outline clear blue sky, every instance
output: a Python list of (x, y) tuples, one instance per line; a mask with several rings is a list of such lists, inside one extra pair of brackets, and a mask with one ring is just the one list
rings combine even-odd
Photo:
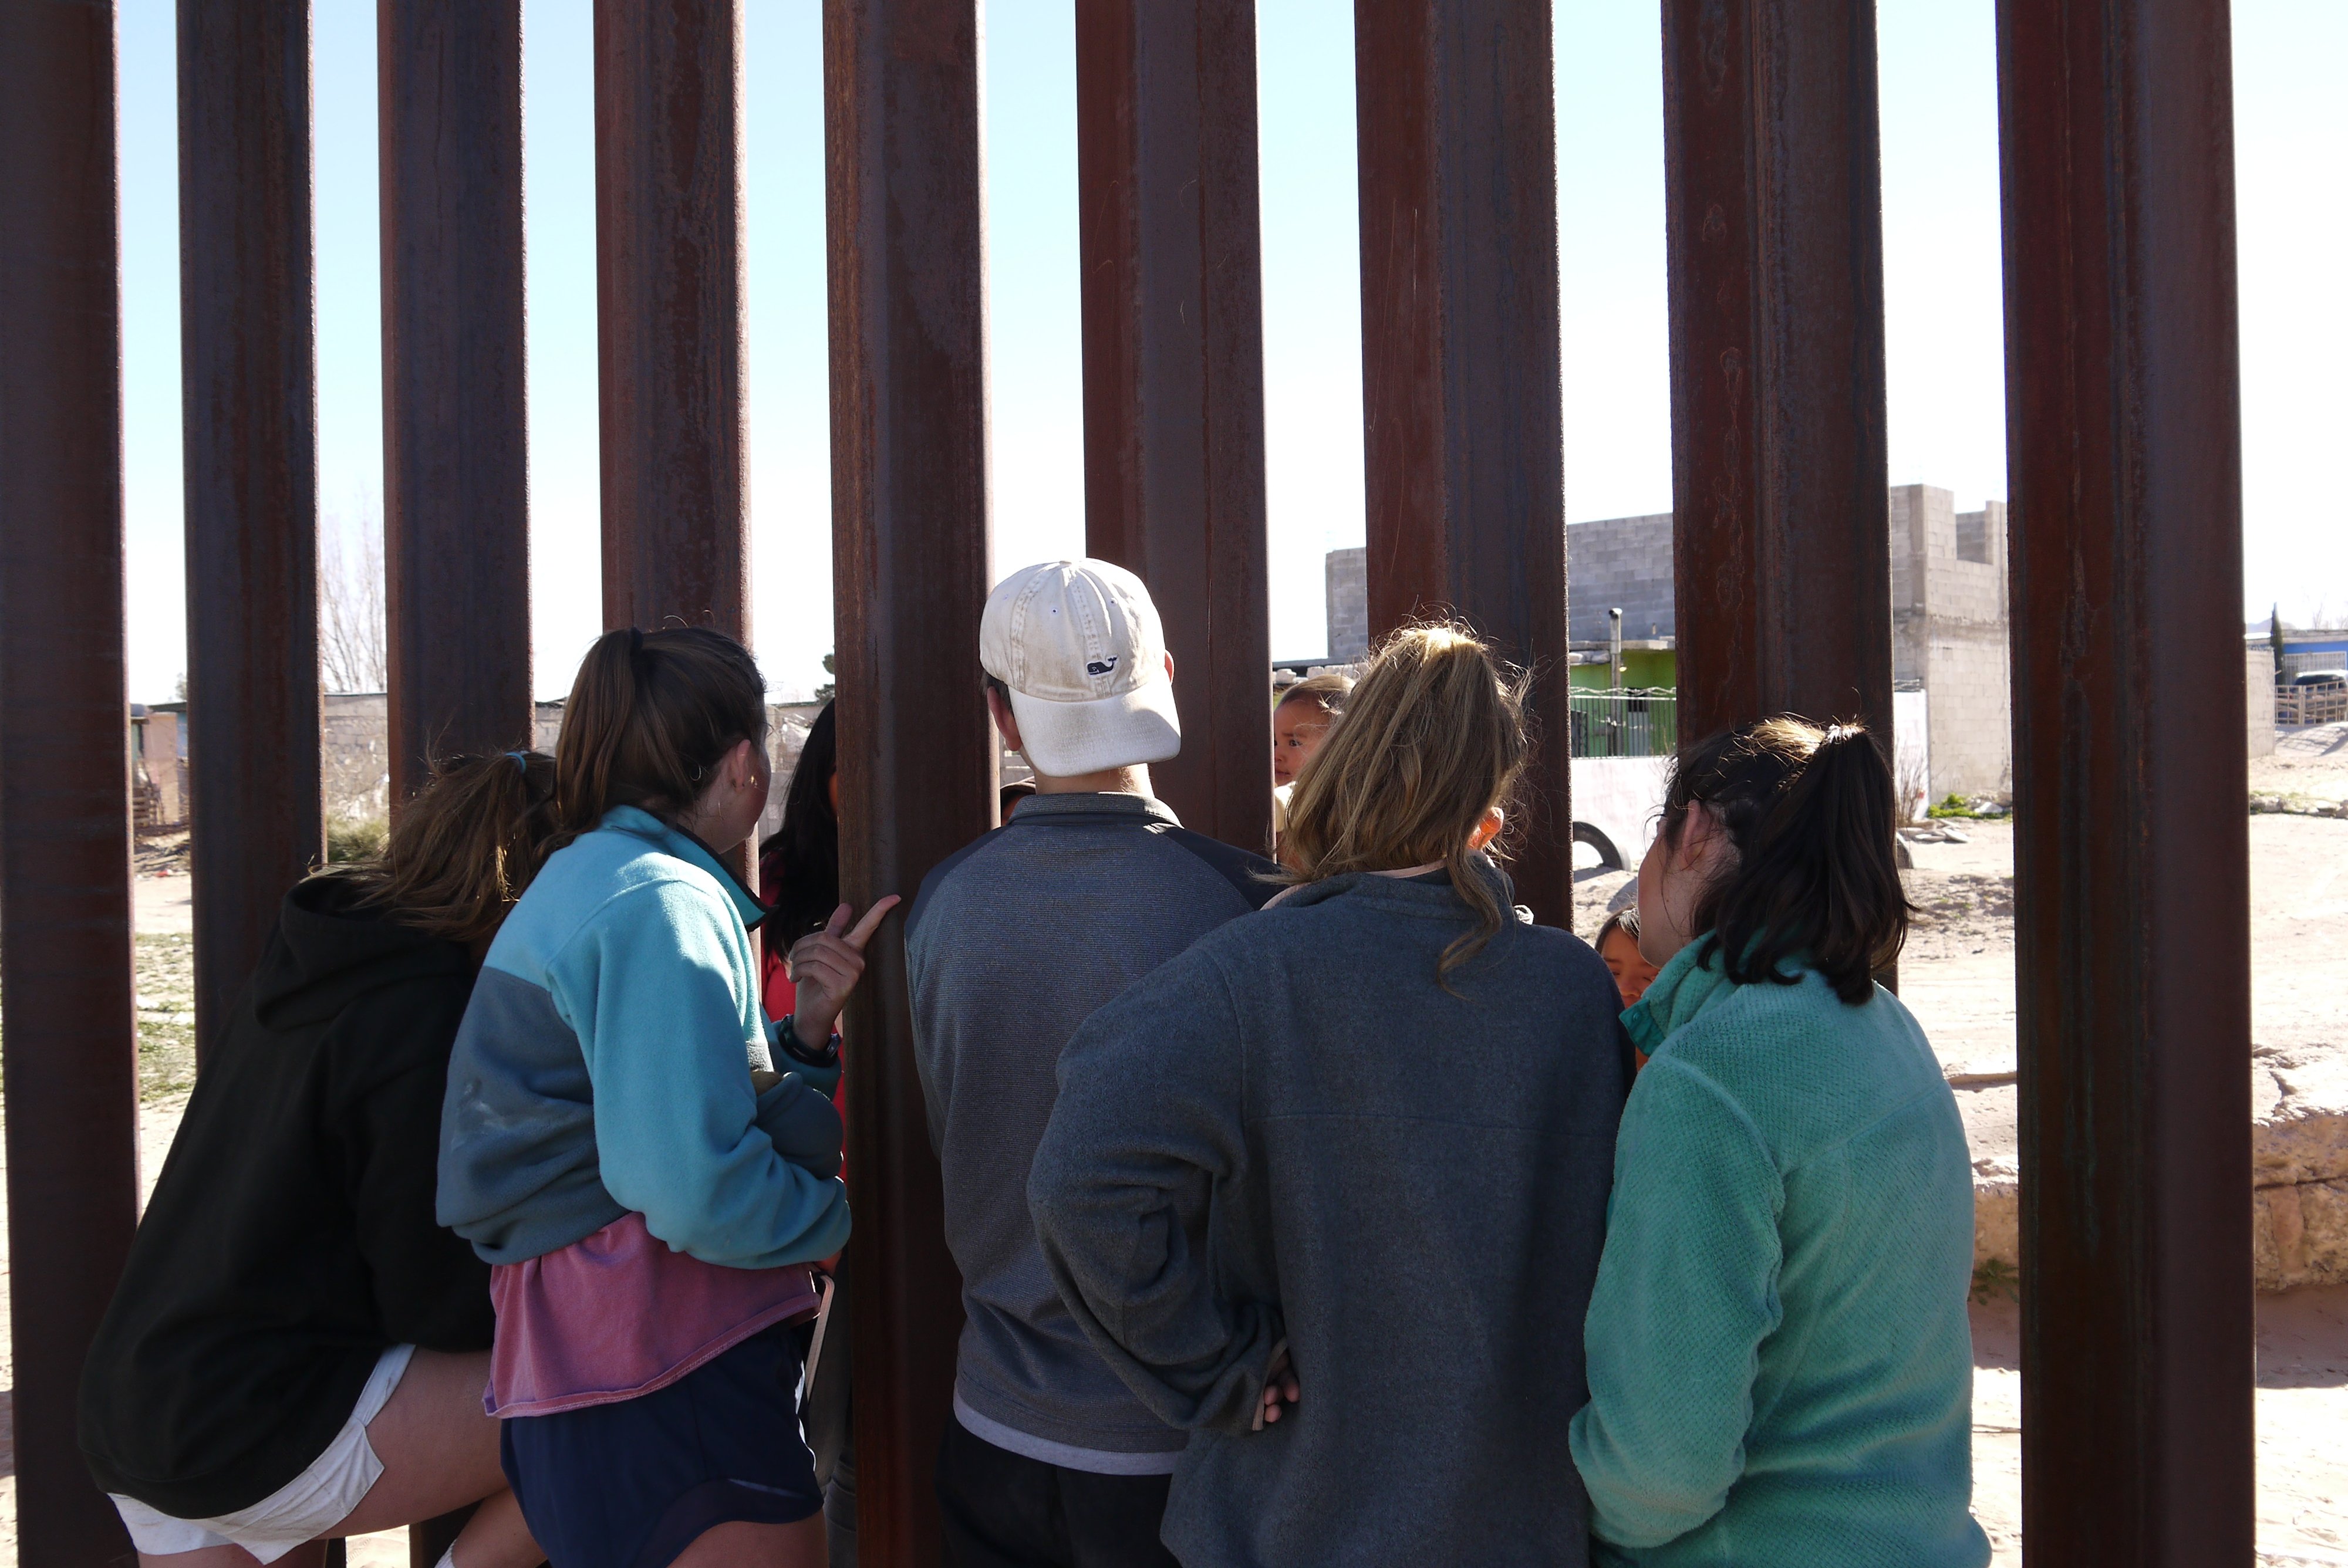
[[(2333, 0), (2235, 0), (2249, 615), (2348, 620), (2348, 511), (2340, 473), (2348, 316), (2332, 274), (2348, 235), (2336, 191), (2348, 138), (2329, 64), (2348, 56), (2348, 6)], [(1323, 651), (1322, 553), (1363, 538), (1350, 5), (1344, 0), (1259, 0), (1272, 638), (1279, 657)], [(1880, 0), (1891, 478), (1949, 487), (1967, 508), (2004, 491), (1992, 0)], [(1568, 514), (1574, 520), (1669, 509), (1670, 495), (1657, 5), (1612, 0), (1562, 0), (1557, 46)], [(747, 0), (746, 111), (755, 643), (778, 692), (814, 684), (830, 635), (819, 0)], [(995, 557), (998, 570), (1083, 548), (1072, 23), (1069, 0), (994, 0), (985, 21)], [(559, 694), (598, 623), (590, 0), (525, 0), (536, 689)], [(131, 696), (164, 700), (183, 669), (172, 8), (170, 0), (121, 0), (122, 146)], [(328, 526), (355, 531), (379, 518), (381, 485), (373, 5), (319, 0), (315, 54), (321, 497)]]

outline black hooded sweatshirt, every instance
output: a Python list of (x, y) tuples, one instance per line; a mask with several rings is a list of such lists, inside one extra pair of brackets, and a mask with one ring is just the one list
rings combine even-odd
[(489, 1349), (494, 1327), (486, 1266), (434, 1217), (439, 1122), (449, 1053), (476, 972), (468, 949), (355, 907), (349, 882), (320, 876), (289, 893), (263, 958), (210, 1053), (82, 1374), (78, 1439), (98, 1483), (180, 1518), (204, 1519), (256, 1504), (307, 1469), (347, 1419), (381, 1352), (398, 1342), (450, 1352)]

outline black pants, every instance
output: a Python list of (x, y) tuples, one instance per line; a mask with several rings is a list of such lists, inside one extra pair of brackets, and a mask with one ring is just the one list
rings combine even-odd
[(944, 1560), (950, 1568), (1178, 1568), (1177, 1561), (1158, 1539), (1170, 1477), (1105, 1475), (1066, 1469), (1004, 1450), (976, 1437), (950, 1417), (938, 1463), (937, 1484), (942, 1512)]
[(824, 1511), (829, 1568), (859, 1568), (860, 1549), (852, 1440), (839, 1455), (827, 1488)]

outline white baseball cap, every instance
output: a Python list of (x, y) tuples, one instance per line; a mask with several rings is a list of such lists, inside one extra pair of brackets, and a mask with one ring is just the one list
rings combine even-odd
[(982, 617), (980, 658), (985, 671), (1006, 685), (1025, 754), (1039, 773), (1064, 777), (1167, 760), (1179, 753), (1180, 735), (1160, 619), (1140, 578), (1112, 563), (1090, 559), (1044, 562), (1013, 573), (993, 589)]

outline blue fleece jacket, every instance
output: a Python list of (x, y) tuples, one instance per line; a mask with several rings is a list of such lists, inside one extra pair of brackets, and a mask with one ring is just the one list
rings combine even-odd
[(1847, 1006), (1813, 969), (1790, 985), (1729, 981), (1705, 939), (1684, 948), (1623, 1017), (1633, 1041), (1652, 1057), (1631, 1094), (1619, 1134), (1608, 1233), (1585, 1327), (1590, 1401), (1571, 1420), (1570, 1450), (1591, 1501), (1599, 1562), (1651, 1568), (1982, 1568), (1991, 1548), (1969, 1512), (1971, 1348), (1967, 1305), (1973, 1238), (1970, 1163), (1955, 1101), (1918, 1023), (1887, 990)]
[(750, 1069), (770, 1065), (773, 1026), (764, 1016), (748, 929), (762, 914), (756, 901), (700, 843), (638, 809), (623, 806), (549, 859), (493, 941), (452, 1051), (441, 1132), (438, 1215), (492, 1264), (519, 1262), (568, 1246), (633, 1210), (660, 1241), (706, 1263), (752, 1269), (829, 1256), (846, 1242), (850, 1222), (839, 1173), (841, 1124), (828, 1098), (838, 1071), (795, 1071), (761, 1094), (753, 1091)]

